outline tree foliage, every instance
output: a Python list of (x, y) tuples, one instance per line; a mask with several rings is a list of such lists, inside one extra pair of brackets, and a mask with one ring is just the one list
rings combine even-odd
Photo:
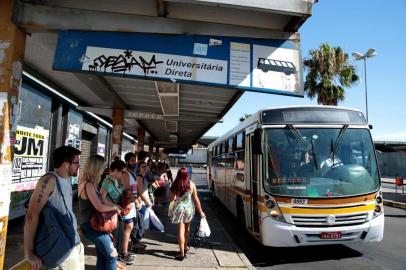
[(244, 114), (244, 116), (242, 116), (239, 118), (240, 122), (242, 122), (250, 117), (252, 114)]
[(304, 61), (305, 68), (308, 72), (306, 76), (306, 80), (304, 84), (304, 91), (310, 99), (317, 97), (318, 104), (329, 105), (337, 105), (339, 101), (343, 101), (345, 97), (345, 87), (349, 88), (355, 85), (359, 81), (359, 77), (356, 72), (356, 68), (350, 63), (348, 54), (344, 52), (341, 47), (331, 47), (328, 43), (324, 43), (319, 46), (319, 49), (313, 49), (309, 51), (310, 57)]

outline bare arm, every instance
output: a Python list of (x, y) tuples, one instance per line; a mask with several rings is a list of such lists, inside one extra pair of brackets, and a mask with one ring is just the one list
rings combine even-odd
[(120, 209), (118, 205), (112, 204), (103, 203), (99, 198), (97, 195), (96, 190), (96, 188), (91, 184), (86, 184), (85, 186), (88, 198), (97, 211), (101, 212), (114, 211), (120, 211)]
[(175, 192), (171, 191), (170, 198), (170, 200), (168, 201), (172, 202), (175, 198), (176, 195)]
[(192, 194), (193, 200), (195, 204), (195, 206), (199, 212), (201, 218), (203, 218), (205, 217), (205, 213), (203, 211), (201, 207), (201, 204), (197, 194), (197, 189), (194, 183), (190, 183), (192, 184), (192, 190), (193, 188)]
[(126, 190), (130, 188), (130, 181), (129, 172), (127, 172), (124, 177), (121, 181), (123, 188), (123, 190)]
[(30, 261), (31, 265), (31, 269), (38, 269), (41, 267), (42, 263), (40, 258), (34, 254), (34, 241), (38, 225), (39, 219), (40, 214), (46, 203), (49, 197), (53, 191), (55, 187), (55, 176), (51, 174), (47, 174), (42, 177), (37, 183), (29, 202), (29, 206), (27, 212), (25, 220), (24, 231), (24, 254), (26, 259)]
[(139, 176), (137, 176), (137, 185), (138, 193), (143, 202), (148, 206), (146, 207), (151, 207), (152, 205), (152, 204), (149, 198), (148, 194), (148, 190), (146, 189), (145, 188), (143, 182), (143, 178)]

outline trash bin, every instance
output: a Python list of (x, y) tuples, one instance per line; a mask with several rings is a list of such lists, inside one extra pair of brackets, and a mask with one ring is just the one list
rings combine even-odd
[(398, 175), (395, 179), (396, 192), (397, 192), (397, 188), (400, 187), (402, 187), (402, 193), (404, 193), (404, 190), (403, 177), (399, 176)]

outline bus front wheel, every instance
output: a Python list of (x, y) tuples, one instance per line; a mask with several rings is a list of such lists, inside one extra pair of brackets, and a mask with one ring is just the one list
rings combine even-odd
[(210, 187), (211, 191), (212, 199), (215, 200), (216, 200), (216, 194), (215, 189), (214, 182), (212, 179), (211, 185), (211, 189)]
[(237, 203), (237, 217), (240, 223), (245, 227), (246, 223), (245, 219), (244, 206), (241, 198), (239, 197), (238, 196)]

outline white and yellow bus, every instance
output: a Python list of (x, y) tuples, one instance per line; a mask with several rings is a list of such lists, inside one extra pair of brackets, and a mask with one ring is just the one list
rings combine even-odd
[(298, 106), (261, 110), (208, 146), (208, 184), (216, 198), (222, 202), (241, 222), (254, 237), (264, 245), (277, 247), (381, 241), (383, 237), (384, 224), (383, 203), (380, 176), (375, 151), (368, 124), (360, 111), (345, 108), (322, 106)]

